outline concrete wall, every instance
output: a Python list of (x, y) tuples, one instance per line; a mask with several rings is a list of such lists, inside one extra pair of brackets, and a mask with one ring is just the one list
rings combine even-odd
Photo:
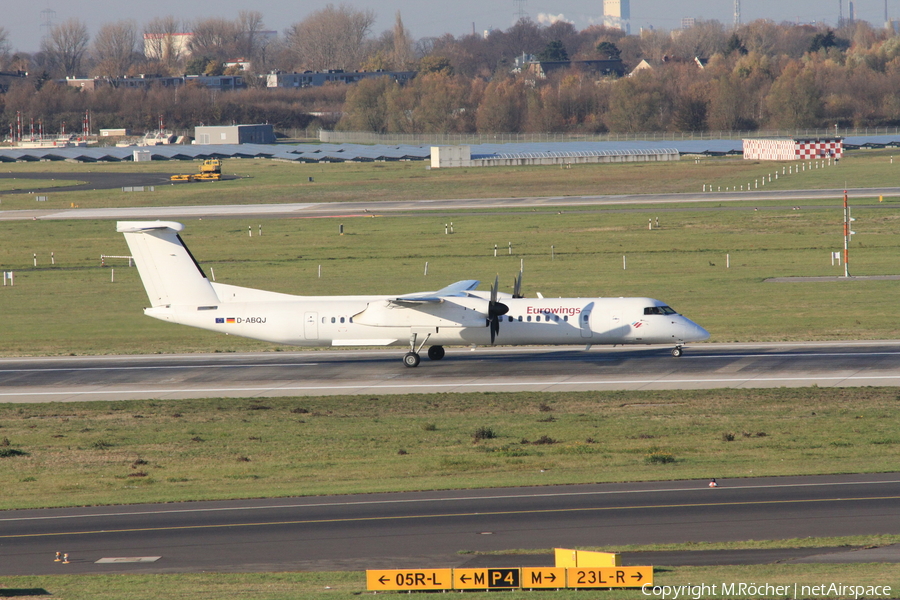
[(525, 154), (512, 154), (501, 156), (491, 156), (471, 158), (471, 146), (431, 146), (431, 168), (467, 167), (514, 166), (584, 164), (636, 162), (650, 162), (680, 160), (680, 154), (675, 149), (661, 149), (651, 153), (620, 151), (616, 152), (604, 151), (593, 153), (574, 153), (567, 155), (532, 152)]

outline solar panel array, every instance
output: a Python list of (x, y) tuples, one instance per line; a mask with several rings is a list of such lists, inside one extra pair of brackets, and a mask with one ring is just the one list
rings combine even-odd
[[(37, 161), (119, 162), (132, 160), (134, 150), (149, 152), (152, 160), (193, 160), (213, 158), (267, 158), (298, 162), (355, 162), (425, 160), (430, 158), (431, 145), (287, 144), (264, 145), (252, 144), (236, 145), (165, 145), (136, 147), (1, 148), (0, 162)], [(742, 154), (742, 140), (694, 140), (668, 141), (560, 142), (489, 144), (471, 145), (471, 156), (478, 159), (497, 158), (529, 158), (594, 156), (655, 153), (674, 150), (681, 154), (704, 155)], [(875, 136), (852, 136), (844, 139), (845, 148), (900, 146), (900, 134)]]

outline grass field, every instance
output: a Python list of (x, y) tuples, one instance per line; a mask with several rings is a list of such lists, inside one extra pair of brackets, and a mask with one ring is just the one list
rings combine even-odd
[[(894, 309), (895, 281), (844, 281), (779, 284), (764, 281), (770, 277), (842, 275), (842, 267), (831, 264), (830, 253), (842, 247), (840, 198), (831, 204), (794, 211), (790, 206), (738, 207), (703, 206), (685, 210), (646, 208), (636, 211), (562, 212), (554, 210), (496, 215), (475, 213), (334, 219), (212, 219), (186, 221), (184, 238), (209, 275), (222, 282), (303, 295), (408, 293), (438, 289), (454, 281), (474, 278), (490, 282), (499, 273), (504, 291), (511, 291), (513, 278), (523, 260), (527, 296), (649, 296), (663, 300), (710, 331), (714, 342), (744, 341), (892, 339), (900, 328), (900, 313)], [(135, 270), (119, 259), (100, 267), (100, 255), (128, 255), (128, 250), (113, 221), (0, 221), (0, 270), (15, 272), (15, 287), (0, 287), (0, 305), (5, 320), (1, 355), (91, 354), (275, 349), (268, 345), (162, 323), (141, 315), (147, 299)], [(850, 248), (853, 275), (887, 275), (900, 271), (900, 241), (896, 235), (900, 206), (878, 202), (854, 209), (856, 235)], [(648, 230), (646, 219), (660, 217), (660, 229)], [(445, 235), (445, 223), (453, 221), (455, 234)], [(347, 234), (337, 235), (341, 223)]]
[[(871, 472), (896, 470), (900, 453), (900, 435), (897, 428), (898, 391), (892, 388), (802, 389), (630, 392), (446, 394), (237, 400), (223, 399), (30, 404), (0, 404), (0, 458), (0, 509), (233, 498), (628, 481)], [(494, 438), (476, 440), (478, 429), (490, 429)]]

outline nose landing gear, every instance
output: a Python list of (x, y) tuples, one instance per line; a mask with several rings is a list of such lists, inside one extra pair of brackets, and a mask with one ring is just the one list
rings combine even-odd
[(676, 358), (678, 358), (682, 356), (683, 352), (683, 347), (681, 346), (676, 346), (672, 351), (672, 356)]

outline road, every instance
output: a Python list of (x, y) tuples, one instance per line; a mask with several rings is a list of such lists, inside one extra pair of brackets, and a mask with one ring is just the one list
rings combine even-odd
[(402, 365), (403, 349), (278, 352), (243, 354), (152, 355), (133, 356), (20, 358), (0, 358), (0, 402), (30, 402), (219, 397), (263, 397), (344, 394), (461, 392), (472, 391), (554, 391), (696, 389), (719, 388), (900, 386), (900, 341), (861, 342), (750, 344), (700, 344), (688, 346), (682, 358), (673, 358), (666, 347), (609, 348), (596, 346), (591, 350), (564, 348), (450, 348), (442, 361), (425, 360), (414, 370)]
[[(72, 573), (173, 572), (256, 572), (294, 570), (357, 570), (379, 568), (426, 568), (498, 564), (484, 557), (475, 558), (458, 552), (674, 542), (766, 539), (863, 534), (900, 534), (900, 473), (884, 474), (773, 478), (720, 481), (720, 487), (711, 490), (704, 481), (655, 482), (296, 498), (0, 512), (0, 575)], [(871, 553), (843, 550), (807, 551), (791, 559), (839, 562), (872, 561)], [(627, 555), (630, 564), (648, 564), (654, 555)], [(900, 562), (900, 549), (882, 553), (881, 561)], [(61, 565), (53, 561), (56, 551), (69, 553), (71, 565)], [(541, 564), (553, 564), (547, 555), (513, 560)]]

